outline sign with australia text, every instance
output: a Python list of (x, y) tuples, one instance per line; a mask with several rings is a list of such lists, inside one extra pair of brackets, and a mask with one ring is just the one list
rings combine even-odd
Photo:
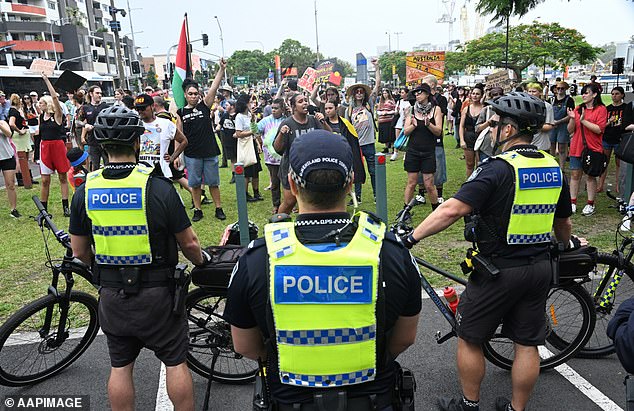
[(412, 85), (421, 83), (424, 77), (430, 74), (436, 76), (438, 80), (444, 79), (445, 65), (445, 51), (433, 52), (414, 51), (416, 52), (408, 52), (406, 56), (406, 81), (407, 85)]

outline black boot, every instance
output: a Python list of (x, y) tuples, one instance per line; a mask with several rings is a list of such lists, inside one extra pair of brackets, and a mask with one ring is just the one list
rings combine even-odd
[(31, 178), (32, 184), (36, 185), (40, 184), (39, 181), (35, 180), (32, 173), (32, 170), (29, 170), (29, 172), (31, 176)]
[(21, 187), (24, 186), (22, 174), (21, 172), (17, 172), (15, 176), (16, 176), (17, 184), (17, 186)]

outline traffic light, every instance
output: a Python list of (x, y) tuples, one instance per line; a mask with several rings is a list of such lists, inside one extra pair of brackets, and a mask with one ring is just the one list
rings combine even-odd
[(202, 40), (203, 46), (207, 46), (209, 43), (208, 35), (203, 33), (202, 36)]
[(132, 74), (140, 74), (141, 72), (140, 66), (140, 62), (135, 60), (136, 61), (131, 61), (131, 68)]
[(620, 57), (621, 58), (617, 58), (613, 59), (612, 64), (612, 74), (623, 74), (624, 70), (624, 58)]
[(97, 62), (98, 60), (98, 51), (96, 50), (92, 50), (92, 58), (93, 62)]

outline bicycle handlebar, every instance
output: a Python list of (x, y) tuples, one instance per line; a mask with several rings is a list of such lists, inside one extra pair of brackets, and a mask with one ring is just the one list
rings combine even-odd
[(42, 227), (42, 219), (44, 222), (46, 227), (47, 227), (52, 231), (56, 238), (58, 242), (68, 249), (71, 249), (70, 239), (69, 235), (63, 230), (58, 229), (47, 210), (46, 210), (36, 194), (31, 197), (39, 212), (38, 222)]

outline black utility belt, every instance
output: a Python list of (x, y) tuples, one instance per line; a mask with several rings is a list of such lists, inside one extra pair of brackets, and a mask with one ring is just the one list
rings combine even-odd
[(155, 268), (127, 266), (119, 268), (99, 268), (100, 285), (104, 287), (113, 288), (123, 288), (127, 295), (137, 293), (140, 288), (149, 288), (169, 286), (173, 280), (174, 268)]

